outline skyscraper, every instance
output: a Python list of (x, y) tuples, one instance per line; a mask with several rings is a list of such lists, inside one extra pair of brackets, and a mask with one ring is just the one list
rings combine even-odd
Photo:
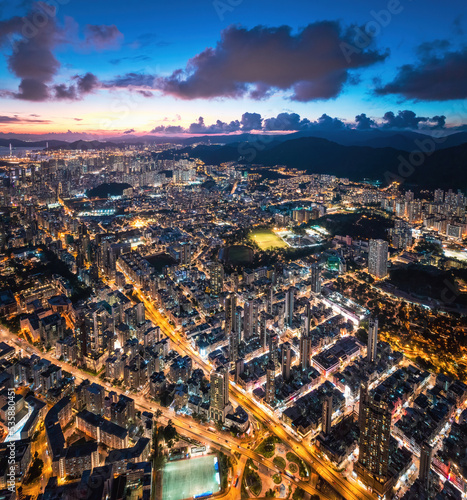
[(191, 243), (182, 243), (180, 247), (180, 264), (189, 266), (191, 264), (192, 250)]
[(211, 294), (215, 296), (219, 296), (223, 291), (224, 277), (224, 269), (222, 264), (218, 262), (213, 262), (209, 264), (210, 280), (210, 284)]
[(275, 400), (275, 375), (277, 352), (277, 346), (278, 340), (276, 335), (271, 335), (269, 341), (269, 358), (266, 369), (266, 387), (265, 402), (268, 404), (272, 404)]
[(229, 335), (228, 337), (229, 341), (229, 356), (230, 364), (232, 368), (235, 367), (235, 364), (239, 356), (238, 347), (239, 349), (239, 335), (237, 331), (233, 330), (232, 330)]
[(311, 337), (311, 306), (309, 301), (306, 306), (305, 317), (304, 322), (301, 333), (299, 346), (300, 356), (300, 366), (302, 370), (308, 369), (310, 365), (311, 349), (312, 338)]
[(225, 324), (224, 329), (225, 335), (229, 340), (229, 355), (231, 367), (233, 368), (235, 367), (235, 363), (238, 358), (239, 334), (237, 328), (237, 317), (236, 294), (229, 294), (225, 299)]
[(421, 447), (420, 458), (419, 475), (419, 479), (425, 490), (428, 491), (430, 486), (430, 473), (433, 449), (427, 442), (424, 442)]
[(359, 457), (355, 469), (364, 482), (375, 489), (381, 494), (388, 480), (389, 450), (391, 423), (391, 413), (386, 402), (382, 400), (379, 394), (366, 397), (364, 401), (361, 401), (360, 424)]
[(267, 336), (266, 317), (267, 315), (265, 311), (261, 311), (260, 315), (259, 316), (259, 334), (261, 345), (263, 352), (265, 352), (267, 347)]
[(245, 302), (244, 309), (244, 339), (248, 339), (254, 335), (258, 334), (259, 309), (260, 303), (256, 300), (250, 300)]
[(244, 370), (244, 359), (242, 358), (240, 358), (236, 360), (235, 365), (235, 382), (238, 383), (240, 379), (240, 376), (243, 374)]
[(266, 309), (267, 313), (272, 315), (273, 307), (273, 300), (274, 292), (272, 284), (267, 290), (266, 295)]
[(227, 368), (221, 365), (217, 370), (213, 370), (210, 375), (210, 416), (212, 419), (224, 422), (225, 416), (225, 410), (229, 403), (229, 377)]
[(330, 433), (332, 425), (332, 415), (333, 399), (332, 395), (327, 395), (324, 399), (323, 403), (322, 420), (322, 431), (324, 435), (328, 435)]
[(321, 292), (321, 274), (320, 270), (319, 265), (318, 263), (313, 263), (311, 266), (311, 291), (316, 294), (322, 293)]
[(361, 429), (363, 425), (364, 421), (364, 409), (368, 403), (369, 392), (368, 387), (368, 382), (361, 382), (360, 386), (359, 397), (359, 411), (358, 420), (359, 428)]
[(371, 239), (369, 243), (368, 268), (368, 272), (372, 275), (378, 278), (383, 278), (387, 275), (388, 253), (388, 242), (380, 239), (375, 240)]
[(374, 363), (376, 360), (377, 351), (378, 335), (378, 318), (371, 317), (369, 321), (368, 339), (367, 350), (367, 359), (368, 363)]
[(285, 324), (286, 328), (287, 326), (291, 327), (292, 325), (294, 309), (294, 298), (295, 288), (292, 287), (287, 290), (286, 294), (285, 303)]
[(281, 364), (283, 380), (287, 382), (290, 378), (291, 362), (291, 352), (292, 354), (291, 346), (289, 342), (282, 343), (281, 356)]
[(225, 325), (224, 330), (227, 337), (232, 330), (236, 330), (236, 311), (237, 303), (236, 298), (237, 298), (235, 294), (229, 294), (225, 299)]
[(273, 334), (269, 336), (269, 358), (270, 360), (271, 358), (275, 365), (277, 362), (277, 358), (278, 340), (278, 336), (274, 334)]
[(266, 387), (265, 402), (268, 404), (272, 404), (275, 399), (275, 366), (272, 360), (270, 359), (267, 364), (266, 371), (267, 378), (266, 383)]

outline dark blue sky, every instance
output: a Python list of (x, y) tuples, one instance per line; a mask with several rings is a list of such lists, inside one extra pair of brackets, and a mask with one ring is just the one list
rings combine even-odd
[[(137, 133), (157, 132), (238, 131), (253, 126), (240, 119), (244, 113), (259, 113), (264, 120), (283, 113), (300, 115), (302, 121), (268, 121), (267, 129), (308, 126), (304, 118), (314, 122), (325, 114), (353, 124), (357, 115), (366, 114), (361, 126), (387, 126), (421, 128), (457, 127), (467, 122), (465, 99), (467, 95), (467, 10), (465, 1), (404, 0), (334, 1), (221, 0), (169, 1), (49, 0), (49, 5), (24, 1), (0, 2), (0, 41), (2, 45), (0, 64), (1, 131), (5, 133), (86, 132), (111, 135), (133, 130)], [(383, 117), (388, 111), (396, 115), (402, 110), (412, 110), (416, 115), (401, 115), (399, 121)], [(206, 128), (218, 120), (216, 127)]]

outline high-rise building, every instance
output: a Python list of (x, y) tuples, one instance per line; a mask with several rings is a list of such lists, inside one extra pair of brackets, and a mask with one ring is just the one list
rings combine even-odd
[(269, 359), (273, 359), (271, 360), (276, 364), (278, 360), (277, 360), (278, 340), (278, 336), (274, 334), (273, 334), (269, 336)]
[(328, 435), (330, 433), (332, 425), (333, 398), (332, 394), (328, 395), (324, 398), (323, 404), (322, 419), (322, 431), (324, 435)]
[(440, 189), (436, 189), (434, 192), (434, 203), (438, 204), (442, 204), (444, 201), (444, 191)]
[(379, 393), (372, 396), (368, 396), (361, 401), (360, 424), (359, 457), (355, 469), (362, 481), (374, 489), (380, 494), (384, 493), (388, 483), (389, 449), (391, 425), (391, 413), (388, 407), (387, 401), (383, 401)]
[(266, 310), (268, 314), (272, 315), (273, 309), (273, 302), (274, 292), (272, 284), (267, 290), (266, 295)]
[(226, 409), (229, 404), (229, 376), (227, 368), (221, 365), (220, 367), (210, 373), (210, 416), (212, 419), (224, 422)]
[(368, 339), (367, 350), (367, 361), (370, 363), (374, 363), (376, 360), (377, 351), (378, 335), (378, 318), (371, 317), (369, 321)]
[(244, 359), (242, 358), (240, 358), (236, 360), (235, 365), (235, 382), (238, 383), (240, 379), (240, 376), (243, 374), (244, 370), (244, 364), (245, 366)]
[(360, 384), (359, 399), (359, 411), (358, 420), (359, 428), (361, 429), (363, 425), (364, 419), (364, 409), (368, 403), (369, 391), (368, 386), (368, 382), (363, 382)]
[(236, 302), (236, 294), (230, 294), (225, 299), (225, 321), (224, 330), (226, 338), (229, 340), (229, 355), (231, 368), (235, 368), (235, 363), (238, 358), (238, 349), (240, 338), (238, 328), (241, 324), (238, 320), (238, 314)]
[(321, 274), (320, 270), (319, 265), (318, 263), (313, 263), (311, 266), (311, 291), (316, 294), (322, 293), (321, 292)]
[(433, 448), (426, 442), (424, 442), (421, 447), (420, 458), (419, 475), (419, 479), (425, 490), (428, 491), (430, 486), (430, 476), (431, 464), (433, 452)]
[(182, 243), (180, 247), (180, 264), (185, 265), (191, 265), (192, 249), (191, 243)]
[(269, 359), (266, 368), (266, 387), (265, 402), (268, 404), (272, 404), (275, 400), (275, 376), (277, 353), (277, 347), (278, 341), (277, 336), (273, 335), (269, 339)]
[(405, 250), (412, 246), (413, 242), (411, 226), (406, 222), (402, 220), (398, 219), (395, 222), (394, 228), (390, 229), (391, 242), (394, 247), (400, 249)]
[(222, 264), (218, 262), (214, 262), (209, 264), (210, 280), (210, 286), (211, 294), (215, 296), (219, 296), (223, 291), (224, 277), (224, 269)]
[(259, 329), (258, 334), (259, 332), (260, 341), (263, 352), (265, 352), (267, 348), (267, 328), (266, 324), (267, 314), (265, 311), (261, 311), (260, 315), (259, 316)]
[(232, 330), (229, 335), (228, 337), (229, 341), (229, 357), (230, 363), (232, 368), (235, 367), (235, 364), (239, 356), (238, 347), (239, 349), (239, 335), (237, 331), (233, 330)]
[(229, 294), (225, 299), (225, 323), (224, 330), (226, 336), (229, 336), (231, 331), (236, 330), (236, 322), (237, 298), (235, 294)]
[(295, 292), (295, 288), (292, 287), (287, 290), (286, 294), (285, 303), (285, 325), (286, 327), (290, 327), (292, 326), (294, 310), (294, 306), (295, 298), (294, 296)]
[(267, 378), (266, 383), (266, 387), (265, 402), (268, 404), (272, 404), (275, 399), (275, 366), (272, 360), (269, 360), (267, 364), (266, 371)]
[(291, 357), (292, 351), (291, 346), (289, 342), (282, 343), (281, 354), (281, 364), (283, 380), (287, 382), (290, 378), (291, 364)]
[(372, 275), (378, 278), (383, 278), (387, 275), (388, 253), (388, 242), (380, 239), (372, 239), (369, 243), (368, 266), (368, 272)]
[(299, 346), (300, 356), (300, 366), (302, 370), (306, 370), (310, 367), (311, 347), (312, 342), (311, 333), (311, 306), (309, 301), (306, 306), (305, 317), (304, 322), (301, 333)]
[(259, 312), (259, 308), (260, 304), (257, 300), (250, 300), (244, 303), (244, 339), (247, 340), (258, 333)]

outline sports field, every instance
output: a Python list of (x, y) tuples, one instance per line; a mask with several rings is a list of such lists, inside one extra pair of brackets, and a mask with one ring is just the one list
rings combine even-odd
[(217, 456), (213, 455), (209, 455), (190, 459), (169, 462), (164, 466), (163, 475), (163, 485), (162, 494), (163, 500), (180, 500), (190, 498), (208, 492), (217, 493), (220, 489), (220, 481), (218, 471), (216, 470)]
[(257, 243), (261, 250), (266, 250), (272, 248), (284, 248), (288, 245), (278, 236), (272, 231), (268, 229), (257, 229), (250, 232), (250, 238)]

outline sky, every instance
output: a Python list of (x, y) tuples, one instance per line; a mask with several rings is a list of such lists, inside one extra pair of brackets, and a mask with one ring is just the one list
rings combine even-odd
[(46, 1), (10, 0), (0, 2), (0, 137), (46, 137), (69, 138), (133, 135), (170, 135), (299, 130), (328, 127), (373, 128), (457, 131), (467, 129), (467, 3), (463, 0), (371, 0), (279, 0), (173, 0), (169, 1), (51, 0)]

